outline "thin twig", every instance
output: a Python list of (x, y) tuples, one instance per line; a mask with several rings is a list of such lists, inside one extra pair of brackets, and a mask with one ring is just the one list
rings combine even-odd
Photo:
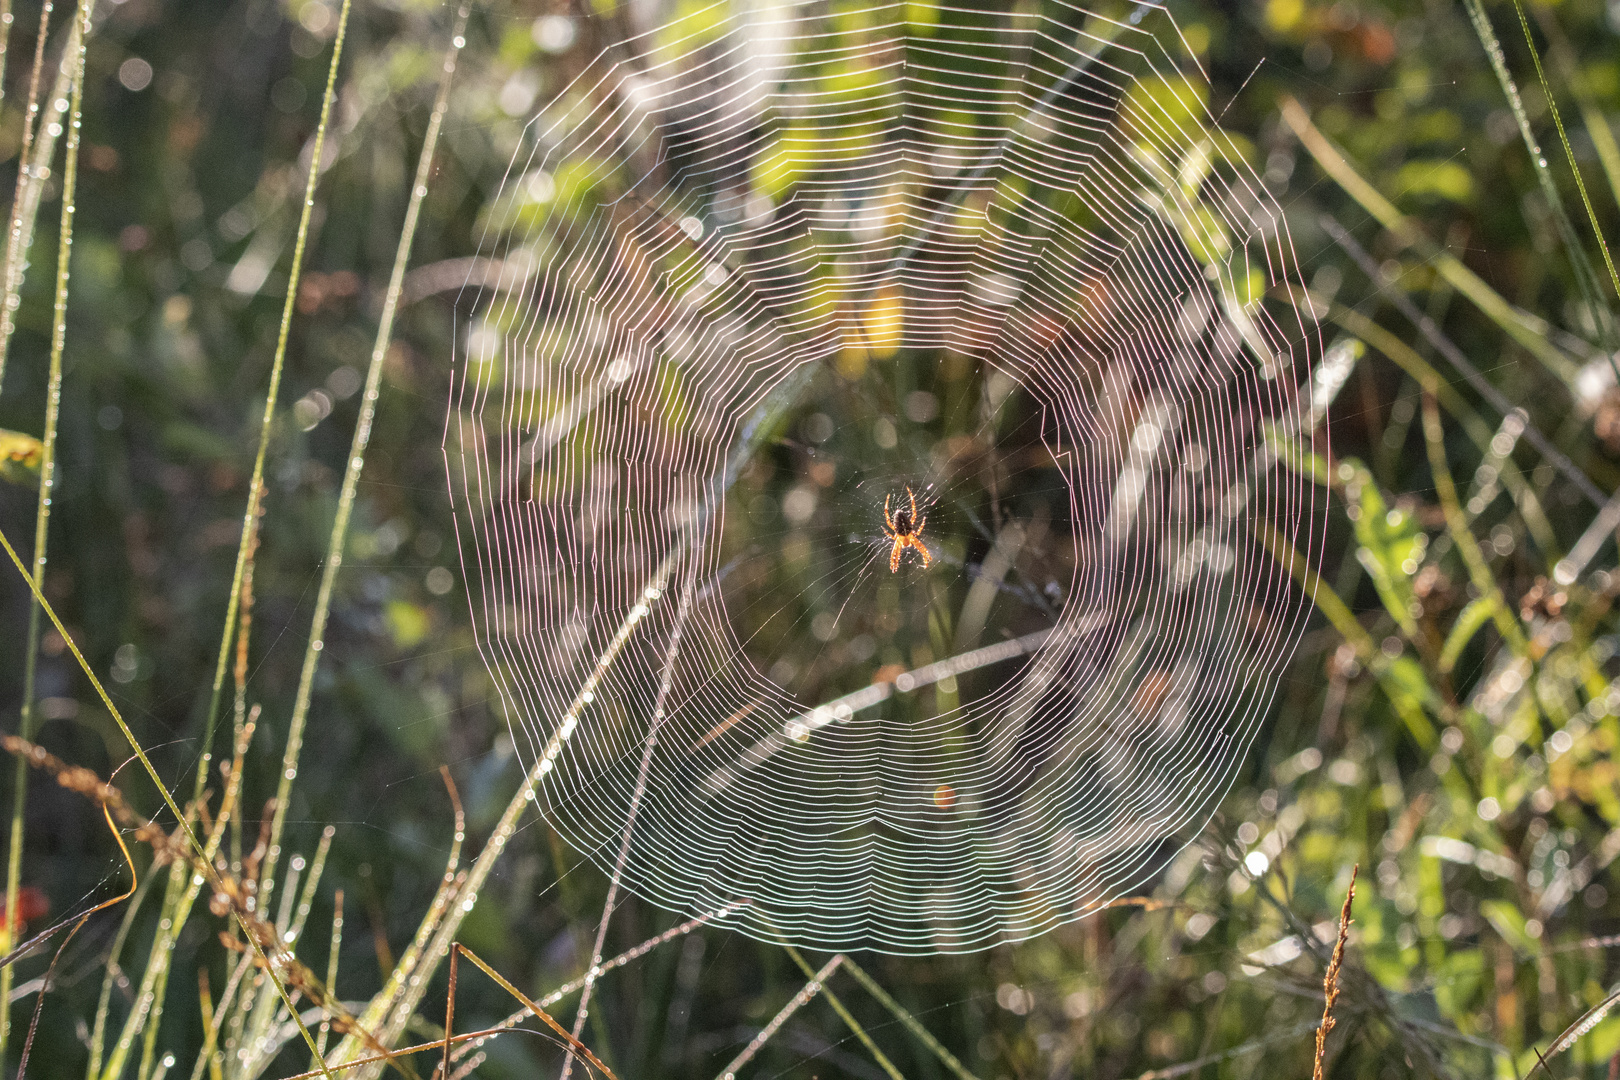
[[(598, 976), (630, 962), (677, 937), (683, 936), (715, 919), (723, 918), (744, 905), (734, 902), (713, 913), (703, 915), (671, 928), (598, 965)], [(586, 980), (583, 976), (564, 984), (539, 999), (539, 1004), (544, 1007), (553, 1005), (582, 988)], [(499, 1031), (507, 1030), (521, 1022), (530, 1014), (526, 1007), (510, 1015), (492, 1030)], [(480, 1044), (475, 1043), (466, 1045), (455, 1057), (456, 1061)]]
[(611, 1080), (617, 1080), (615, 1074), (587, 1047), (560, 1025), (551, 1015), (525, 995), (493, 968), (464, 946), (458, 942), (453, 944), (452, 948), (469, 959), (500, 986), (522, 1003), (532, 1013), (565, 1039), (570, 1050), (583, 1057)]
[(439, 1080), (448, 1080), (450, 1073), (454, 1009), (457, 987), (459, 951), (452, 951), (449, 960), (447, 993), (442, 1060), (439, 1072)]

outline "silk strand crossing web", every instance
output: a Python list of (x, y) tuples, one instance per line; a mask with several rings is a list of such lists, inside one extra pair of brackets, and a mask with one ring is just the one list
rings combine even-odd
[(535, 803), (557, 830), (638, 896), (681, 913), (715, 913), (749, 934), (832, 950), (965, 951), (1025, 938), (1085, 915), (1141, 885), (1202, 827), (1233, 781), (1309, 612), (1286, 562), (1321, 541), (1315, 489), (1275, 448), (1308, 445), (1318, 424), (1309, 366), (1322, 352), (1281, 211), (1247, 163), (1254, 150), (1217, 128), (1206, 78), (1166, 12), (1148, 5), (985, 14), (914, 4), (738, 10), (710, 7), (600, 53), (526, 125), (481, 241), (487, 274), (464, 293), (446, 451), (475, 628), (517, 746), (539, 778)]

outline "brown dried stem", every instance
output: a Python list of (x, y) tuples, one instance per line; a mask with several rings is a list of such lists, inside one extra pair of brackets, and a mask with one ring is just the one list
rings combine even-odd
[(1317, 1030), (1313, 1070), (1313, 1080), (1323, 1080), (1327, 1038), (1336, 1023), (1333, 1010), (1340, 993), (1339, 983), (1345, 947), (1351, 923), (1351, 910), (1359, 864), (1352, 867), (1352, 874), (1340, 915), (1338, 933), (1331, 959), (1324, 977), (1325, 1005), (1321, 1023)]

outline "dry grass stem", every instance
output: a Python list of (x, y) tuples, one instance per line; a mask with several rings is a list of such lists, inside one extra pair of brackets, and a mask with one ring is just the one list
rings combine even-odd
[(1340, 993), (1339, 983), (1345, 948), (1351, 923), (1351, 911), (1359, 865), (1352, 866), (1352, 874), (1340, 915), (1336, 941), (1324, 979), (1325, 1004), (1321, 1023), (1317, 1029), (1313, 1071), (1313, 1080), (1323, 1080), (1327, 1037), (1336, 1024), (1333, 1012)]

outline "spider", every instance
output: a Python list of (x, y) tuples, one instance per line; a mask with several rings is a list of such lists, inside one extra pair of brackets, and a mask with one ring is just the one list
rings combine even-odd
[(927, 518), (919, 515), (915, 496), (908, 485), (906, 490), (909, 506), (904, 506), (890, 514), (890, 497), (886, 494), (884, 507), (885, 535), (894, 542), (890, 557), (890, 572), (897, 572), (905, 548), (914, 548), (921, 557), (923, 568), (928, 568), (931, 563), (931, 554), (920, 538)]

